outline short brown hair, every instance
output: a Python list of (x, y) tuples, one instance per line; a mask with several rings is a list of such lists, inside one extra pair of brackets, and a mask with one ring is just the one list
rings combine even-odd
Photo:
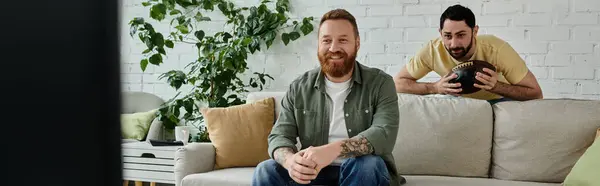
[(324, 14), (321, 19), (319, 26), (320, 26), (327, 20), (346, 20), (350, 22), (353, 25), (354, 29), (355, 36), (358, 37), (359, 35), (359, 33), (355, 17), (350, 13), (344, 9), (334, 9)]

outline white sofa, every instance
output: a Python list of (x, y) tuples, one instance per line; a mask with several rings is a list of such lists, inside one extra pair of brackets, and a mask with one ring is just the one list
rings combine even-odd
[[(560, 185), (572, 167), (588, 146), (593, 142), (596, 129), (600, 127), (600, 101), (563, 99), (549, 99), (520, 102), (502, 102), (492, 106), (485, 101), (466, 98), (425, 96), (398, 94), (400, 113), (399, 131), (394, 152), (395, 160), (400, 172), (407, 180), (406, 186), (469, 186), (473, 185), (500, 186), (531, 186)], [(176, 152), (175, 173), (177, 186), (206, 186), (210, 185), (229, 186), (251, 185), (254, 167), (231, 168), (220, 170), (214, 170), (215, 148), (209, 143), (192, 143), (181, 148)], [(249, 94), (248, 102), (268, 97), (275, 97), (278, 104), (285, 92), (257, 92)], [(280, 109), (277, 104), (276, 112)]]

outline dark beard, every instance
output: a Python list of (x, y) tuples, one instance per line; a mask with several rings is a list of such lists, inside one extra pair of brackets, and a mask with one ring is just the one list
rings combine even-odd
[[(462, 47), (457, 47), (449, 49), (448, 48), (444, 46), (445, 48), (451, 56), (458, 60), (464, 57), (465, 57), (472, 47), (473, 43), (473, 36), (472, 34), (471, 40), (466, 48)], [(460, 49), (463, 51), (457, 55), (454, 55), (451, 51), (456, 49)]]
[[(319, 60), (321, 65), (321, 71), (326, 74), (330, 76), (338, 78), (350, 73), (351, 69), (352, 71), (354, 66), (356, 55), (356, 54), (349, 55), (346, 53), (342, 51), (334, 53), (328, 52), (327, 53), (323, 55), (319, 54), (318, 57)], [(335, 55), (340, 56), (344, 59), (345, 59), (343, 64), (341, 65), (335, 65), (327, 61), (330, 57)]]

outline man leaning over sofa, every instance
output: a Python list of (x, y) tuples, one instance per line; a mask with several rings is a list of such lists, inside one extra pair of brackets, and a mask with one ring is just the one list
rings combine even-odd
[[(354, 60), (361, 43), (355, 19), (350, 13), (342, 9), (336, 9), (323, 14), (318, 31), (318, 57), (321, 66), (305, 73), (292, 82), (281, 103), (282, 109), (268, 139), (270, 159), (262, 162), (258, 165), (253, 176), (253, 186), (311, 184), (309, 185), (368, 185), (372, 186), (401, 185), (407, 181), (397, 173), (392, 153), (398, 130), (399, 116), (398, 101), (393, 78), (379, 69), (366, 67)], [(298, 137), (302, 146), (299, 152), (296, 145)]]

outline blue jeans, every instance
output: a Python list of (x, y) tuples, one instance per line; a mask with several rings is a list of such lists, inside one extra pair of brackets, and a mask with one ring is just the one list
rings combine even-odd
[[(359, 157), (346, 159), (340, 166), (327, 166), (320, 171), (315, 180), (312, 180), (309, 185), (328, 185), (359, 186), (367, 185), (372, 186), (388, 186), (390, 181), (390, 176), (383, 159), (377, 156), (369, 155)], [(291, 186), (304, 185), (296, 183), (289, 175), (288, 171), (272, 159), (269, 159), (260, 163), (257, 167), (254, 173), (252, 183), (253, 186)]]
[(498, 99), (488, 100), (489, 103), (493, 105), (500, 102), (508, 101), (512, 101), (511, 99), (507, 98), (500, 98)]

